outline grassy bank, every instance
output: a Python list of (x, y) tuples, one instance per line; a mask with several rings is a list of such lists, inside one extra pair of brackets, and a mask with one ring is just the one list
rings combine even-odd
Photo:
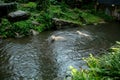
[[(15, 37), (17, 33), (18, 34), (24, 36), (29, 35), (31, 29), (35, 30), (39, 32), (41, 32), (45, 30), (52, 29), (53, 27), (52, 18), (57, 18), (62, 19), (73, 22), (74, 23), (79, 24), (81, 26), (84, 24), (91, 24), (98, 23), (104, 20), (103, 18), (95, 14), (91, 14), (93, 13), (89, 10), (81, 10), (77, 8), (72, 9), (70, 8), (66, 5), (61, 4), (57, 5), (50, 5), (50, 6), (47, 11), (40, 11), (36, 10), (36, 8), (37, 4), (33, 2), (29, 2), (29, 3), (22, 4), (18, 4), (18, 8), (19, 10), (23, 10), (28, 12), (32, 15), (31, 16), (28, 20), (16, 22), (15, 23), (11, 23), (6, 19), (3, 18), (2, 21), (0, 29), (0, 36), (4, 38), (11, 37)], [(39, 24), (40, 25), (36, 25), (32, 23), (35, 22)]]
[(120, 42), (117, 42), (117, 45), (116, 45), (110, 49), (110, 51), (104, 55), (100, 57), (95, 57), (91, 55), (90, 56), (90, 57), (84, 59), (86, 62), (89, 68), (90, 69), (84, 70), (86, 69), (81, 69), (81, 71), (78, 71), (72, 67), (71, 68), (72, 70), (73, 80), (120, 80), (120, 67), (119, 69), (120, 65)]

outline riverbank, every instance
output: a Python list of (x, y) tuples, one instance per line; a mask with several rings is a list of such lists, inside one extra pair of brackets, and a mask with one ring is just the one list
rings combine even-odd
[[(30, 35), (32, 33), (34, 35), (33, 33), (35, 32), (39, 33), (46, 30), (50, 29), (54, 29), (56, 27), (52, 20), (54, 19), (52, 18), (56, 18), (61, 19), (67, 22), (72, 22), (72, 24), (76, 24), (80, 26), (85, 25), (92, 24), (96, 25), (100, 23), (100, 22), (104, 22), (105, 19), (111, 20), (109, 19), (110, 17), (105, 15), (105, 14), (96, 12), (93, 10), (83, 10), (76, 8), (72, 9), (65, 5), (50, 5), (50, 6), (47, 11), (40, 11), (36, 10), (36, 8), (37, 4), (34, 2), (30, 2), (28, 3), (23, 4), (18, 4), (18, 10), (21, 10), (29, 12), (31, 15), (31, 17), (27, 20), (11, 23), (6, 19), (4, 17), (2, 20), (0, 30), (0, 34), (1, 38), (15, 37), (19, 38), (21, 37)], [(101, 16), (98, 16), (99, 15)]]

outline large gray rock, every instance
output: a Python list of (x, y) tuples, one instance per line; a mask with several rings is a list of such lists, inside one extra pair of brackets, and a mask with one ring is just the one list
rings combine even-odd
[(8, 14), (8, 19), (10, 22), (14, 22), (24, 20), (28, 19), (30, 16), (30, 14), (29, 13), (24, 11), (18, 10), (19, 11), (12, 12)]
[(17, 3), (0, 3), (0, 18), (4, 17), (2, 16), (7, 16), (8, 13), (12, 11), (17, 9)]
[(70, 21), (62, 19), (54, 18), (52, 18), (52, 22), (54, 26), (55, 29), (63, 29), (72, 27), (76, 27), (80, 26), (80, 24)]

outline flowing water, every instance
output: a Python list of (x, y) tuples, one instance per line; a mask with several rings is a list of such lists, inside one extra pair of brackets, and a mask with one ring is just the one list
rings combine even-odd
[(87, 26), (76, 28), (66, 29), (62, 30), (50, 31), (43, 32), (36, 36), (31, 36), (19, 39), (14, 39), (0, 40), (0, 80), (63, 80), (68, 76), (70, 76), (70, 71), (69, 66), (72, 66), (78, 69), (83, 68), (87, 68), (86, 64), (85, 63), (82, 59), (82, 57), (88, 57), (90, 53), (94, 54), (95, 55), (101, 55), (101, 53), (103, 53), (115, 43), (115, 41), (120, 41), (120, 24), (112, 23), (111, 24), (107, 24), (95, 26)]

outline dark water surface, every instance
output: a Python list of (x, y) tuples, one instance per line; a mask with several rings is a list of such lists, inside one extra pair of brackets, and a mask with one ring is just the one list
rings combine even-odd
[(97, 55), (104, 52), (106, 50), (112, 46), (115, 42), (116, 41), (120, 41), (120, 24), (114, 23), (110, 23), (112, 24), (107, 24), (95, 26), (86, 26), (79, 28), (75, 28), (60, 30), (52, 31), (48, 31), (41, 33), (40, 34), (36, 36), (32, 36), (19, 39), (9, 39), (1, 41), (0, 42), (0, 80), (61, 80), (70, 74), (69, 66), (72, 66), (78, 69), (83, 68), (87, 68), (87, 66), (85, 66), (85, 62), (82, 59), (82, 57), (86, 57), (89, 56), (90, 53)]

